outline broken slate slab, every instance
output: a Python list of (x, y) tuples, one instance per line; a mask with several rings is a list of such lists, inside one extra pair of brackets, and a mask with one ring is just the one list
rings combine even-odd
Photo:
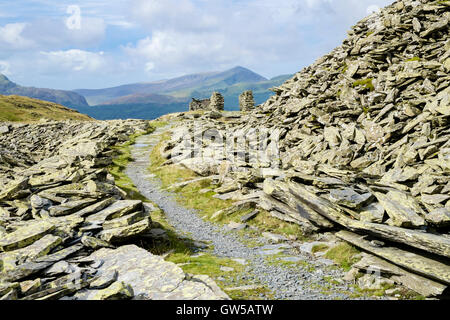
[(241, 217), (240, 221), (243, 223), (247, 222), (255, 218), (260, 212), (259, 210), (255, 210)]
[(109, 220), (122, 217), (123, 216), (134, 211), (137, 211), (138, 208), (142, 206), (142, 201), (136, 200), (122, 200), (116, 202), (110, 206), (94, 214), (87, 217), (85, 222), (88, 224), (103, 224), (107, 220)]
[(376, 256), (365, 254), (360, 261), (353, 265), (353, 268), (362, 272), (379, 273), (380, 275), (389, 277), (397, 283), (399, 283), (420, 294), (425, 297), (440, 296), (447, 287), (446, 285), (440, 283), (410, 272)]
[(35, 260), (37, 258), (47, 255), (50, 251), (58, 246), (62, 243), (62, 239), (60, 237), (48, 234), (42, 238), (30, 245), (21, 249), (16, 250), (3, 253), (0, 253), (0, 270), (4, 272), (11, 270), (17, 267), (17, 266), (26, 262)]
[(2, 188), (2, 189), (6, 190), (0, 193), (0, 201), (7, 200), (12, 200), (16, 198), (18, 196), (20, 196), (21, 192), (22, 191), (28, 187), (29, 178), (23, 178), (21, 179), (12, 181), (7, 185)]
[[(102, 249), (93, 253), (90, 258), (103, 260), (104, 264), (98, 269), (99, 274), (103, 274), (111, 270), (116, 270), (118, 273), (117, 281), (122, 282), (128, 285), (133, 289), (135, 297), (145, 300), (168, 300), (172, 299), (183, 300), (229, 300), (228, 296), (218, 288), (212, 280), (208, 277), (188, 277), (176, 264), (165, 261), (162, 257), (154, 255), (149, 252), (134, 245), (127, 245), (114, 250), (110, 249)], [(92, 294), (93, 290), (89, 289), (82, 293), (77, 293), (78, 300), (84, 300)]]
[(401, 227), (409, 228), (420, 227), (426, 225), (425, 220), (417, 213), (423, 213), (423, 211), (417, 202), (414, 198), (406, 194), (399, 191), (389, 191), (386, 195), (378, 192), (374, 193), (376, 197), (382, 206), (383, 206), (390, 218), (390, 224), (394, 226)]
[(99, 235), (101, 240), (108, 242), (116, 242), (120, 241), (141, 235), (149, 231), (150, 227), (150, 221), (148, 217), (143, 220), (128, 226), (110, 229), (104, 230)]
[(23, 248), (33, 243), (43, 237), (54, 229), (54, 225), (45, 221), (33, 221), (11, 233), (9, 233), (4, 237), (0, 241), (0, 251), (10, 251)]
[(333, 203), (354, 209), (358, 209), (367, 204), (374, 196), (370, 193), (360, 194), (350, 188), (345, 189), (334, 189), (330, 190), (329, 198)]
[(237, 231), (242, 230), (246, 228), (247, 228), (247, 224), (243, 223), (231, 222), (225, 227), (228, 229), (233, 231)]

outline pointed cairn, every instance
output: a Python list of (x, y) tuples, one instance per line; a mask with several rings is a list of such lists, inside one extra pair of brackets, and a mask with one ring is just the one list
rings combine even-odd
[(239, 100), (240, 110), (245, 112), (248, 111), (252, 110), (255, 106), (254, 97), (253, 98), (253, 93), (251, 90), (243, 92), (239, 97)]
[(215, 111), (223, 111), (224, 109), (224, 100), (223, 96), (219, 93), (217, 92), (213, 92), (211, 99), (210, 108), (210, 110)]

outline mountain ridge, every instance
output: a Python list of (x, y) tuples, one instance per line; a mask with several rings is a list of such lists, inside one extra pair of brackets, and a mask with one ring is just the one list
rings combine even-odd
[(0, 94), (5, 95), (14, 95), (23, 96), (36, 99), (48, 101), (68, 107), (78, 107), (89, 106), (85, 98), (77, 93), (72, 91), (60, 90), (44, 88), (29, 87), (25, 87), (12, 82), (9, 78), (2, 74), (0, 74)]
[[(128, 84), (102, 89), (75, 89), (74, 92), (84, 96), (90, 105), (100, 105), (114, 100), (126, 96), (130, 96), (134, 94), (149, 94), (170, 95), (181, 91), (199, 87), (209, 86), (213, 89), (220, 89), (237, 83), (248, 82), (260, 82), (267, 81), (268, 79), (244, 67), (238, 66), (228, 70), (191, 74), (169, 79), (150, 82), (143, 82)], [(189, 101), (188, 93), (185, 96)]]

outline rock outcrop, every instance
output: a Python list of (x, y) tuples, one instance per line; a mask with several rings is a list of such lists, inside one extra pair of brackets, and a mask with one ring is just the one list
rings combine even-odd
[(209, 99), (197, 100), (199, 99), (192, 98), (192, 100), (189, 106), (189, 111), (208, 110), (211, 102), (211, 100)]
[[(446, 275), (450, 274), (450, 85), (450, 42), (449, 38), (450, 4), (445, 1), (423, 1), (400, 0), (354, 25), (343, 44), (274, 90), (276, 94), (251, 114), (233, 115), (216, 120), (205, 117), (184, 116), (184, 126), (175, 129), (164, 153), (171, 163), (183, 165), (204, 176), (219, 175), (221, 185), (215, 192), (226, 194), (233, 192), (260, 194), (258, 205), (276, 217), (302, 226), (305, 233), (331, 229), (345, 229), (365, 235), (381, 244), (386, 250), (373, 250), (374, 254), (399, 266), (441, 284), (439, 293), (450, 283)], [(423, 271), (427, 261), (439, 261), (439, 276)], [(414, 252), (416, 261), (412, 264), (398, 260), (398, 255), (407, 257)], [(348, 241), (367, 251), (366, 245), (347, 237)], [(188, 144), (185, 136), (193, 137)]]
[(48, 122), (36, 124), (6, 124), (7, 130), (1, 129), (0, 150), (0, 300), (40, 300), (73, 299), (113, 300), (122, 299), (223, 299), (227, 298), (208, 277), (194, 277), (187, 275), (176, 265), (135, 246), (120, 246), (135, 241), (151, 238), (153, 227), (151, 215), (156, 208), (137, 200), (126, 200), (126, 193), (115, 185), (114, 177), (109, 174), (107, 169), (116, 151), (111, 147), (127, 141), (132, 134), (145, 133), (150, 129), (148, 121), (129, 120), (125, 121), (91, 122)]

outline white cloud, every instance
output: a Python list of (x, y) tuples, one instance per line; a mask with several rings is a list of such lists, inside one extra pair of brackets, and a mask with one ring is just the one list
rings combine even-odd
[(133, 18), (147, 28), (150, 35), (124, 47), (125, 51), (136, 65), (144, 65), (151, 61), (154, 67), (150, 71), (154, 74), (169, 72), (187, 73), (193, 71), (204, 71), (230, 67), (234, 65), (244, 65), (264, 74), (275, 75), (286, 72), (295, 72), (337, 46), (346, 36), (346, 32), (352, 24), (367, 15), (366, 11), (371, 10), (376, 6), (384, 6), (392, 1), (385, 0), (281, 0), (276, 2), (272, 0), (227, 1), (223, 0), (211, 1), (177, 0), (132, 0), (131, 12)]
[(97, 44), (104, 39), (106, 29), (106, 25), (103, 19), (95, 18), (83, 17), (81, 21), (80, 28), (69, 28), (66, 24), (66, 20), (62, 18), (60, 19), (50, 19), (35, 21), (27, 28), (24, 31), (24, 35), (28, 38), (34, 39), (41, 49), (47, 50), (52, 49), (57, 49), (68, 46), (81, 48)]
[(103, 67), (104, 67), (106, 63), (103, 52), (99, 52), (97, 53), (73, 49), (71, 50), (63, 51), (41, 52), (41, 55), (46, 59), (40, 61), (49, 69), (61, 71), (80, 72), (80, 71), (93, 72), (97, 71)]
[[(221, 70), (238, 65), (245, 66), (265, 76), (274, 76), (284, 73), (294, 73), (340, 44), (349, 28), (376, 6), (383, 7), (394, 0), (213, 0), (96, 0), (88, 1), (60, 0), (23, 0), (24, 4), (9, 0), (0, 4), (0, 12), (11, 12), (16, 23), (0, 26), (0, 60), (9, 62), (9, 70), (23, 82), (30, 81), (29, 85), (72, 88), (77, 87), (104, 87), (109, 85), (161, 79), (188, 73)], [(81, 10), (81, 29), (67, 29), (67, 6), (79, 3)], [(95, 78), (95, 72), (106, 76)], [(103, 55), (96, 51), (107, 51)]]
[(5, 61), (0, 61), (0, 73), (7, 76), (11, 75), (10, 69), (10, 65), (9, 62)]
[(145, 70), (148, 72), (152, 71), (155, 68), (155, 64), (152, 62), (147, 62), (145, 65)]
[(10, 23), (12, 24), (7, 24), (3, 27), (0, 27), (0, 43), (3, 43), (2, 47), (13, 49), (22, 49), (30, 47), (33, 45), (33, 41), (24, 38), (22, 34), (27, 25), (26, 23)]
[(131, 17), (145, 26), (152, 28), (165, 29), (182, 29), (185, 31), (192, 31), (209, 30), (218, 26), (218, 18), (210, 13), (211, 7), (207, 2), (202, 2), (201, 5), (196, 5), (190, 0), (130, 0)]

